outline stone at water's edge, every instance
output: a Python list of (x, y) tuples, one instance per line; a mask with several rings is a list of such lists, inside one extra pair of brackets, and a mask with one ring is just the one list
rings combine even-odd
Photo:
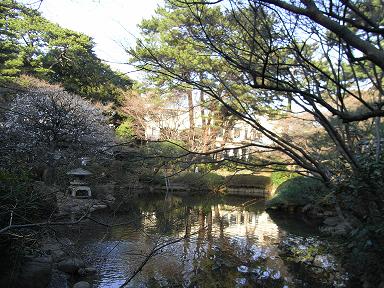
[(61, 261), (57, 264), (57, 268), (61, 271), (72, 274), (74, 274), (78, 272), (79, 268), (84, 268), (85, 266), (84, 262), (81, 259), (77, 258), (69, 258)]
[(61, 248), (61, 244), (57, 243), (46, 243), (42, 245), (41, 249), (45, 254), (50, 255), (53, 259), (53, 261), (59, 261), (63, 259), (66, 255), (64, 251)]
[(248, 196), (264, 198), (268, 195), (268, 193), (267, 189), (263, 188), (243, 187), (227, 187), (227, 195), (244, 196)]
[(91, 267), (88, 267), (84, 268), (84, 269), (87, 274), (92, 274), (97, 272), (96, 268)]
[(89, 288), (91, 287), (89, 283), (85, 281), (82, 281), (75, 283), (73, 287), (74, 288)]
[(68, 276), (67, 274), (61, 271), (54, 269), (52, 275), (51, 280), (47, 288), (68, 288), (67, 278)]
[(340, 223), (335, 226), (328, 226), (326, 225), (319, 228), (320, 231), (326, 234), (332, 235), (345, 236), (350, 232), (350, 228), (346, 223), (342, 222), (343, 223)]
[(89, 211), (94, 211), (100, 209), (104, 209), (108, 207), (102, 200), (94, 199), (83, 199), (75, 198), (69, 195), (70, 194), (65, 194), (60, 191), (57, 195), (57, 203), (60, 217), (61, 216), (76, 213), (83, 213)]
[(327, 234), (343, 236), (347, 235), (350, 230), (350, 226), (345, 222), (343, 222), (343, 220), (336, 216), (337, 217), (328, 217), (323, 220), (324, 226), (320, 227), (320, 231)]
[(334, 258), (330, 255), (316, 255), (313, 261), (313, 265), (322, 268), (326, 270), (332, 269), (334, 268), (334, 264), (333, 263), (335, 262)]
[(93, 274), (97, 272), (97, 270), (95, 268), (91, 267), (88, 267), (84, 268), (79, 268), (77, 272), (79, 275), (83, 276)]
[(326, 225), (331, 226), (335, 226), (341, 223), (342, 221), (343, 220), (338, 217), (328, 217), (324, 219), (323, 223)]

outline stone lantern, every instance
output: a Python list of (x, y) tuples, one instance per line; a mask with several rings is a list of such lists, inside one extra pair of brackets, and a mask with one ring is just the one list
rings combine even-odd
[(93, 195), (91, 195), (91, 190), (87, 183), (85, 181), (85, 177), (91, 175), (92, 175), (92, 173), (82, 168), (77, 168), (65, 173), (69, 175), (73, 176), (73, 180), (70, 183), (69, 189), (71, 194), (73, 197), (82, 198), (89, 198)]

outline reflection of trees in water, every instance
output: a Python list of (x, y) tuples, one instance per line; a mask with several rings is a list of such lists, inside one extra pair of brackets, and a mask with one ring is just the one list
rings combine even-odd
[(282, 214), (278, 212), (272, 211), (268, 211), (268, 214), (272, 221), (281, 229), (279, 230), (288, 231), (293, 234), (305, 236), (310, 235), (321, 235), (317, 227), (322, 224), (322, 220), (319, 220), (312, 218), (305, 217), (305, 215), (299, 215), (301, 216), (296, 215)]
[(194, 262), (194, 269), (190, 279), (191, 283), (190, 287), (233, 287), (240, 281), (246, 284), (241, 287), (282, 287), (284, 282), (283, 278), (273, 279), (279, 272), (266, 264), (266, 259), (261, 258), (257, 261), (250, 261), (252, 254), (251, 250), (244, 251), (244, 249), (239, 242), (231, 241), (231, 237), (224, 237), (213, 245), (212, 249), (207, 249), (205, 255), (201, 255), (201, 257)]
[[(288, 271), (286, 263), (280, 259), (277, 244), (287, 233), (277, 226), (263, 209), (263, 206), (257, 203), (249, 206), (232, 205), (231, 200), (225, 203), (220, 198), (216, 203), (211, 199), (205, 203), (203, 198), (189, 204), (185, 199), (171, 198), (165, 200), (160, 198), (148, 200), (142, 199), (135, 204), (141, 213), (139, 229), (135, 231), (131, 230), (127, 234), (127, 227), (116, 227), (111, 230), (114, 239), (118, 239), (123, 242), (117, 246), (114, 261), (121, 262), (119, 267), (127, 267), (118, 276), (130, 277), (151, 252), (170, 241), (179, 240), (157, 251), (144, 266), (142, 271), (134, 279), (132, 284), (145, 283), (149, 285), (159, 281), (167, 287), (177, 282), (186, 286), (211, 287), (236, 287), (236, 281), (246, 281), (248, 287), (280, 287), (284, 277), (295, 278), (295, 271)], [(141, 255), (131, 254), (140, 250)]]
[[(214, 280), (216, 272), (225, 272), (232, 276), (228, 280), (231, 287), (235, 284), (234, 280), (238, 276), (237, 266), (248, 261), (252, 256), (251, 250), (255, 241), (255, 235), (262, 235), (259, 240), (264, 241), (263, 232), (275, 234), (276, 227), (262, 210), (263, 206), (257, 205), (254, 207), (239, 207), (235, 205), (224, 204), (220, 199), (215, 203), (211, 200), (206, 203), (192, 203), (196, 205), (189, 205), (184, 201), (183, 203), (167, 200), (169, 201), (158, 201), (156, 205), (151, 204), (154, 211), (157, 230), (158, 233), (173, 233), (173, 235), (185, 235), (185, 239), (181, 242), (181, 265), (179, 273), (188, 271), (190, 279), (199, 279), (199, 274), (214, 274), (205, 276), (215, 281), (219, 279)], [(243, 243), (235, 243), (232, 238), (235, 236), (245, 237)], [(264, 226), (259, 232), (255, 227), (259, 227)], [(211, 272), (212, 264), (216, 270)], [(189, 282), (185, 278), (184, 281)]]
[[(255, 241), (256, 218), (260, 213), (247, 211), (234, 206), (214, 205), (207, 207), (202, 206), (185, 208), (186, 214), (186, 235), (190, 236), (192, 231), (197, 231), (195, 238), (189, 239), (183, 241), (183, 264), (184, 270), (188, 270), (188, 258), (192, 258), (190, 270), (190, 275), (192, 284), (201, 287), (212, 287), (209, 285), (216, 285), (220, 282), (220, 287), (234, 287), (236, 278), (245, 276), (238, 272), (237, 267), (243, 263), (247, 263), (252, 256), (252, 246)], [(231, 238), (235, 235), (224, 231), (232, 225), (236, 225), (245, 226), (245, 235), (237, 235), (240, 236), (245, 236), (245, 241), (239, 244)], [(231, 213), (234, 216), (233, 223), (231, 223)], [(225, 275), (223, 279), (223, 272)]]
[[(291, 267), (291, 263), (287, 263), (280, 258), (277, 242), (287, 237), (287, 233), (273, 222), (267, 213), (263, 211), (225, 205), (215, 205), (207, 212), (201, 207), (197, 209), (197, 221), (195, 225), (198, 232), (195, 240), (196, 244), (193, 251), (193, 257), (191, 277), (192, 284), (201, 287), (209, 287), (216, 285), (220, 287), (233, 287), (237, 281), (245, 281), (247, 287), (259, 286), (264, 287), (282, 287), (283, 283), (291, 283), (297, 279), (304, 279), (309, 283), (318, 283), (308, 277), (304, 277)], [(187, 259), (190, 241), (184, 241), (183, 259)], [(294, 218), (289, 220), (301, 226), (306, 225)], [(186, 222), (190, 225), (194, 222), (190, 220)], [(193, 228), (186, 228), (189, 233)], [(288, 219), (286, 225), (290, 227)]]

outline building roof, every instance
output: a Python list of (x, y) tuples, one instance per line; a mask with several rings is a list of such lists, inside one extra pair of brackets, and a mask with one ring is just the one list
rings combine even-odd
[(84, 176), (91, 175), (93, 174), (89, 171), (82, 168), (78, 168), (74, 169), (66, 173), (67, 175), (71, 175)]

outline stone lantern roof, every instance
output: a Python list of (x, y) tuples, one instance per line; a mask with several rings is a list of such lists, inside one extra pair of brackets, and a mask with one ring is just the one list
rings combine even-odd
[(67, 175), (84, 176), (92, 175), (93, 174), (89, 171), (82, 168), (77, 168), (75, 169), (74, 169), (66, 173)]

